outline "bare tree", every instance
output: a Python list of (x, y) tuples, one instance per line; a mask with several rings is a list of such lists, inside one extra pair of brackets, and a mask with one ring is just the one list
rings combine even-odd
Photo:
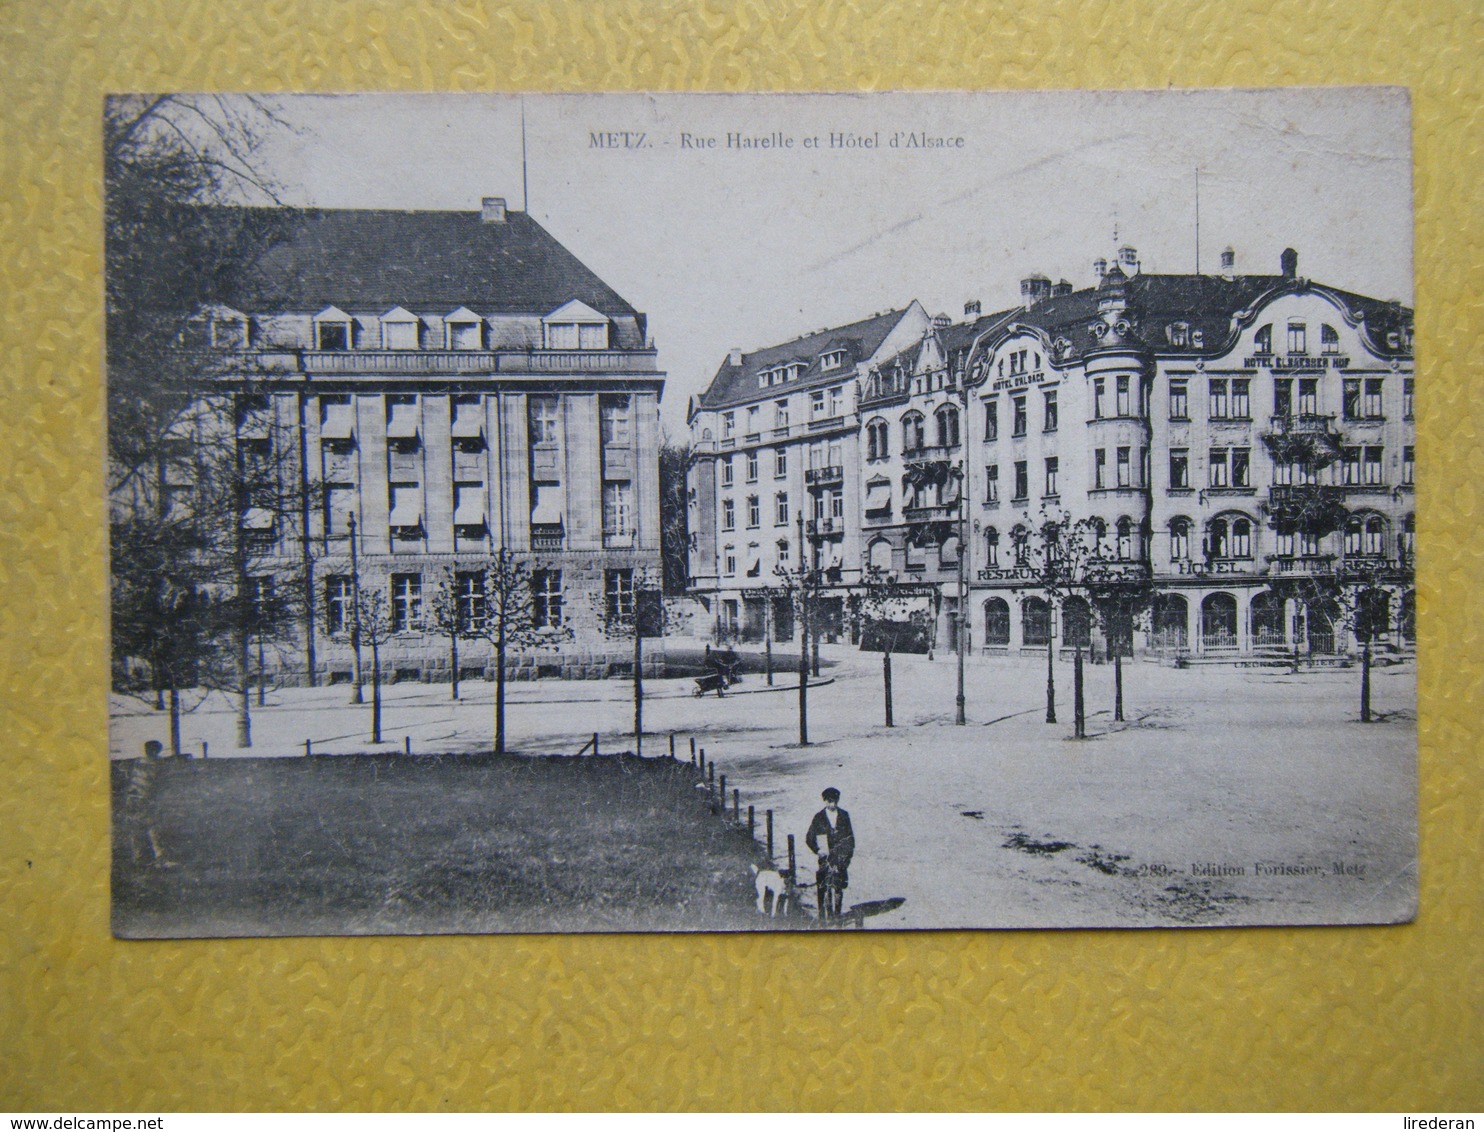
[(1056, 723), (1054, 664), (1056, 649), (1054, 628), (1056, 611), (1085, 586), (1087, 566), (1097, 553), (1097, 542), (1094, 524), (1089, 520), (1074, 521), (1064, 510), (1043, 508), (1037, 521), (1033, 523), (1027, 514), (1019, 527), (1015, 551), (1017, 564), (1031, 566), (1035, 579), (1034, 588), (1042, 595), (1047, 605), (1047, 694), (1046, 723)]
[(800, 641), (798, 696), (799, 711), (799, 746), (810, 746), (808, 727), (808, 682), (810, 666), (810, 615), (816, 604), (820, 586), (819, 571), (810, 564), (803, 535), (803, 524), (800, 518), (799, 565), (794, 569), (780, 564), (775, 567), (775, 576), (778, 580), (778, 590), (792, 605), (795, 622), (799, 627)]
[(664, 637), (668, 612), (661, 586), (661, 578), (654, 571), (642, 568), (607, 571), (603, 596), (594, 595), (593, 600), (598, 603), (596, 614), (605, 636), (611, 640), (626, 641), (632, 643), (633, 729), (636, 755), (642, 755), (644, 686), (643, 681), (643, 643), (645, 638)]
[(453, 700), (459, 699), (460, 664), (459, 641), (480, 637), (477, 625), (485, 618), (484, 574), (460, 574), (445, 566), (437, 573), (425, 614), (425, 624), (433, 631), (447, 638), (450, 652), (450, 693)]
[(1114, 720), (1124, 721), (1124, 687), (1122, 661), (1126, 651), (1130, 650), (1135, 630), (1148, 626), (1158, 593), (1146, 562), (1123, 561), (1108, 553), (1109, 547), (1100, 544), (1096, 556), (1087, 563), (1084, 581), (1092, 612), (1104, 636), (1114, 669)]
[(873, 566), (867, 568), (862, 578), (862, 588), (856, 596), (854, 610), (863, 649), (875, 644), (882, 652), (884, 723), (887, 728), (894, 727), (894, 711), (892, 685), (892, 655), (901, 644), (924, 638), (930, 633), (932, 616), (928, 610), (910, 608), (914, 599), (925, 594), (922, 587), (900, 582), (894, 574)]
[[(370, 647), (372, 660), (372, 744), (382, 743), (382, 677), (380, 661), (380, 648), (390, 640), (397, 628), (391, 604), (385, 588), (379, 585), (368, 585), (363, 582), (354, 598), (353, 621), (361, 643)], [(350, 626), (332, 624), (333, 610), (326, 609), (326, 630), (334, 636), (350, 632)]]

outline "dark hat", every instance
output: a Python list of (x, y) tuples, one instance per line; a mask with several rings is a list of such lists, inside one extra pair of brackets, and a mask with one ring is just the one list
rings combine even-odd
[(833, 787), (827, 787), (822, 793), (821, 798), (827, 802), (838, 802), (841, 795), (839, 790)]

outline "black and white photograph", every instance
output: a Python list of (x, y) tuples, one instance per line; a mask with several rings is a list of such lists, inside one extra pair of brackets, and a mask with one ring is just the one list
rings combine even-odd
[(764, 95), (113, 95), (103, 103), (113, 927), (122, 938), (470, 933), (1222, 927), (1401, 923), (1418, 914), (1412, 141), (1406, 90), (1363, 88)]

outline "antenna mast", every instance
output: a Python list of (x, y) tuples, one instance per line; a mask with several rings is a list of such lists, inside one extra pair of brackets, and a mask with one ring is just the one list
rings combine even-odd
[(1199, 238), (1200, 209), (1199, 204), (1199, 166), (1197, 165), (1194, 170), (1195, 178), (1195, 274), (1200, 275)]
[(526, 126), (524, 97), (520, 101), (521, 115), (522, 196), (523, 211), (529, 213), (528, 179), (527, 168), (527, 149)]

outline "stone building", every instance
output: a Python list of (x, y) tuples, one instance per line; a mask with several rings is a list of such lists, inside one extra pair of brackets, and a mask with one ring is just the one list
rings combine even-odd
[[(601, 676), (629, 654), (599, 632), (609, 610), (630, 608), (636, 588), (659, 585), (658, 403), (664, 384), (644, 318), (530, 217), (488, 197), (478, 212), (271, 209), (274, 237), (254, 268), (204, 318), (218, 357), (217, 400), (230, 399), (241, 458), (274, 461), (293, 507), (249, 508), (242, 524), (251, 536), (253, 585), (296, 588), (302, 612), (301, 640), (280, 654), (281, 677), (301, 679), (312, 662), (318, 681), (352, 679), (352, 596), (357, 589), (383, 594), (395, 632), (381, 650), (383, 670), (400, 681), (446, 678), (450, 646), (430, 622), (434, 595), (445, 586), (476, 625), (486, 614), (480, 579), (493, 553), (507, 547), (532, 569), (532, 611), (538, 624), (550, 630), (550, 645), (511, 658), (517, 675)], [(491, 662), (488, 642), (460, 642), (463, 675), (485, 675)]]

